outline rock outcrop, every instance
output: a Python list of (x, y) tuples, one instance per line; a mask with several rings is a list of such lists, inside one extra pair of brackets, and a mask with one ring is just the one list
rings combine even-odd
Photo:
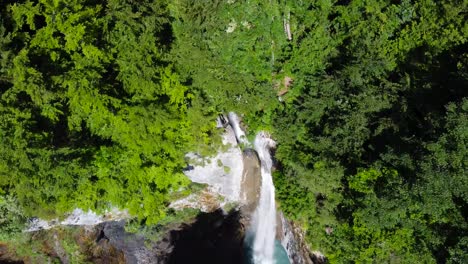
[(23, 264), (24, 262), (23, 260), (19, 258), (14, 254), (14, 250), (6, 244), (4, 243), (0, 243), (0, 263), (11, 264)]
[[(77, 226), (57, 227), (46, 230), (35, 231), (30, 233), (31, 239), (40, 244), (35, 248), (39, 257), (32, 258), (28, 256), (21, 258), (15, 254), (15, 250), (4, 244), (0, 244), (0, 263), (25, 264), (33, 263), (37, 264), (54, 262), (65, 263), (80, 263), (84, 262), (102, 264), (167, 264), (190, 263), (241, 263), (243, 254), (244, 228), (242, 224), (240, 211), (236, 210), (227, 213), (220, 209), (210, 213), (201, 213), (194, 219), (188, 222), (169, 227), (164, 227), (158, 239), (145, 237), (144, 232), (132, 233), (125, 231), (125, 220), (105, 222), (91, 227)], [(66, 250), (66, 246), (70, 247), (73, 243), (73, 252)]]
[(243, 214), (247, 217), (251, 215), (254, 211), (258, 204), (260, 194), (261, 182), (260, 162), (257, 153), (252, 149), (247, 149), (243, 151), (243, 164), (244, 164), (241, 181), (241, 189), (240, 202), (242, 205), (241, 209)]
[[(67, 220), (59, 223), (39, 222), (35, 224), (35, 228), (30, 229), (32, 240), (41, 241), (42, 245), (38, 251), (46, 257), (33, 259), (19, 258), (5, 245), (0, 244), (0, 263), (47, 263), (57, 261), (64, 263), (79, 263), (75, 260), (102, 264), (107, 263), (152, 264), (205, 263), (242, 263), (249, 258), (247, 254), (249, 242), (245, 242), (246, 231), (251, 225), (251, 218), (259, 203), (262, 184), (261, 166), (259, 157), (256, 151), (250, 148), (244, 133), (238, 123), (237, 116), (230, 114), (231, 126), (225, 126), (220, 120), (220, 128), (226, 129), (222, 139), (226, 150), (220, 152), (214, 157), (204, 158), (193, 152), (186, 156), (191, 165), (183, 172), (194, 182), (206, 184), (204, 189), (172, 203), (170, 207), (175, 209), (196, 208), (202, 211), (197, 217), (180, 224), (173, 223), (166, 226), (156, 226), (153, 233), (140, 232), (130, 233), (125, 230), (125, 219), (117, 221), (106, 221), (107, 218), (77, 211)], [(276, 243), (280, 241), (287, 254), (290, 261), (295, 264), (306, 264), (321, 263), (325, 260), (321, 254), (312, 254), (307, 247), (301, 229), (278, 213), (276, 224)], [(71, 253), (68, 243), (77, 245)], [(80, 223), (88, 224), (88, 226), (69, 226)], [(227, 205), (237, 207), (227, 212)], [(245, 148), (242, 152), (238, 142)]]

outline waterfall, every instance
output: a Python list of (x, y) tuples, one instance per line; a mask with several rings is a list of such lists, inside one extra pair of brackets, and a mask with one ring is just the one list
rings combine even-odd
[(240, 127), (240, 122), (238, 117), (236, 113), (232, 112), (229, 112), (228, 115), (229, 122), (234, 131), (235, 134), (238, 142), (247, 146), (251, 145), (250, 144), (248, 141), (244, 132)]
[(261, 173), (262, 179), (259, 204), (254, 213), (253, 218), (252, 226), (254, 234), (253, 255), (254, 264), (274, 264), (274, 253), (276, 233), (276, 218), (275, 195), (275, 191), (271, 174), (272, 162), (270, 152), (270, 148), (275, 146), (275, 142), (264, 132), (259, 132), (256, 137), (254, 143), (255, 150), (257, 151), (261, 164)]
[[(253, 144), (248, 141), (245, 133), (240, 126), (240, 119), (234, 111), (227, 114), (229, 125), (225, 123), (224, 117), (220, 117), (217, 122), (217, 127), (224, 128), (223, 143), (231, 145), (228, 151), (219, 152), (215, 157), (209, 158), (210, 162), (200, 165), (194, 164), (190, 169), (183, 171), (193, 182), (207, 183), (212, 191), (225, 197), (227, 201), (243, 203), (251, 219), (245, 238), (246, 263), (261, 264), (289, 264), (295, 254), (294, 250), (285, 250), (292, 248), (286, 245), (292, 245), (294, 238), (291, 232), (287, 234), (287, 239), (283, 241), (283, 237), (277, 237), (277, 217), (275, 195), (275, 190), (271, 173), (272, 167), (272, 159), (270, 153), (270, 149), (275, 147), (276, 143), (271, 139), (269, 134), (265, 132), (259, 132), (256, 136)], [(245, 153), (252, 153), (252, 146), (258, 155), (259, 165), (256, 159), (253, 163), (248, 161), (244, 164)], [(241, 195), (241, 185), (251, 194), (249, 199)], [(183, 199), (181, 207), (178, 202), (171, 204), (174, 208), (183, 207), (188, 202)], [(198, 155), (189, 153), (187, 157), (196, 162)], [(195, 195), (188, 203), (192, 205), (199, 203)], [(249, 175), (249, 181), (243, 181), (243, 177)], [(225, 171), (224, 166), (228, 166), (230, 170)], [(280, 230), (278, 234), (283, 234), (285, 230)], [(243, 154), (239, 145), (245, 149)]]

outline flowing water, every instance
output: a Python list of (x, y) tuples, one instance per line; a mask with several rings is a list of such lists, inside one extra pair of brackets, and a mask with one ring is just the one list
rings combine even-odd
[(269, 148), (274, 147), (275, 143), (264, 131), (257, 134), (254, 143), (254, 147), (258, 154), (261, 164), (261, 172), (262, 180), (259, 203), (254, 213), (252, 225), (254, 235), (253, 244), (253, 261), (257, 264), (273, 264), (274, 262), (275, 243), (276, 233), (276, 218), (275, 195), (275, 191), (271, 174), (272, 162)]
[(236, 113), (232, 112), (229, 112), (228, 115), (229, 122), (234, 131), (234, 132), (239, 143), (248, 146), (251, 144), (248, 141), (244, 132), (240, 127), (240, 123), (239, 118)]
[[(258, 155), (260, 161), (261, 171), (261, 179), (260, 196), (257, 208), (254, 212), (250, 229), (248, 232), (246, 239), (248, 262), (252, 262), (255, 264), (278, 264), (289, 263), (288, 254), (280, 242), (276, 240), (276, 214), (275, 191), (271, 174), (272, 164), (272, 160), (269, 149), (275, 147), (275, 143), (266, 132), (259, 132), (254, 141), (254, 148)], [(238, 116), (231, 111), (228, 115), (229, 122), (236, 136), (238, 142), (246, 146), (251, 146), (246, 137), (244, 132), (241, 128)]]
[[(297, 248), (291, 228), (282, 214), (280, 218), (282, 237), (281, 241), (277, 240), (276, 231), (276, 222), (277, 216), (275, 200), (275, 190), (271, 174), (272, 166), (272, 159), (270, 153), (270, 149), (275, 147), (275, 143), (266, 132), (259, 132), (256, 136), (253, 145), (260, 161), (260, 169), (261, 179), (260, 194), (257, 207), (253, 213), (250, 228), (246, 231), (245, 250), (246, 263), (259, 264), (277, 264), (304, 263), (297, 256)], [(226, 132), (223, 136), (223, 143), (229, 146), (228, 151), (220, 152), (205, 163), (200, 156), (194, 153), (186, 154), (189, 159), (198, 163), (191, 166), (183, 172), (194, 182), (207, 183), (210, 187), (212, 192), (222, 195), (227, 202), (237, 202), (241, 200), (240, 194), (243, 163), (242, 152), (238, 144), (244, 147), (251, 147), (252, 145), (247, 139), (245, 133), (241, 128), (239, 118), (235, 113), (231, 112), (228, 116), (230, 126), (226, 127)], [(62, 223), (57, 220), (48, 222), (40, 219), (32, 219), (28, 231), (34, 231), (42, 229), (48, 229), (58, 225), (95, 225), (105, 221), (129, 218), (128, 212), (113, 210), (105, 216), (100, 216), (90, 211), (86, 212), (76, 208)], [(226, 126), (220, 119), (218, 123), (219, 129)], [(171, 206), (178, 205), (176, 200)], [(191, 204), (192, 207), (197, 207)]]
[[(277, 216), (275, 198), (275, 191), (271, 174), (272, 166), (272, 159), (270, 153), (270, 149), (275, 147), (275, 143), (266, 132), (260, 132), (256, 135), (253, 146), (259, 157), (261, 177), (260, 194), (257, 207), (253, 213), (250, 227), (246, 234), (245, 244), (246, 258), (246, 263), (259, 264), (289, 264), (292, 255), (284, 245), (290, 244), (288, 242), (284, 243), (276, 240), (276, 222)], [(246, 164), (242, 164), (242, 155), (238, 144), (247, 148), (252, 147), (240, 125), (240, 120), (236, 113), (230, 112), (228, 115), (229, 124), (226, 128), (226, 132), (223, 138), (224, 144), (229, 143), (232, 147), (226, 152), (221, 152), (208, 163), (202, 166), (194, 166), (193, 169), (184, 172), (193, 182), (208, 183), (218, 193), (222, 195), (231, 201), (240, 200), (240, 195), (242, 167)], [(217, 161), (230, 168), (229, 172), (223, 171), (223, 168), (217, 165)], [(217, 127), (224, 127), (223, 123), (219, 119)], [(288, 236), (288, 241), (293, 238)]]

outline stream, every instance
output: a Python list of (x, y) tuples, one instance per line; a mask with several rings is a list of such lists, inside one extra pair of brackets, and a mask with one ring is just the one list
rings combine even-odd
[[(257, 133), (252, 144), (248, 139), (240, 123), (240, 118), (232, 112), (219, 121), (219, 128), (224, 129), (223, 138), (224, 149), (213, 157), (203, 157), (196, 153), (187, 153), (189, 166), (184, 171), (185, 175), (196, 183), (207, 184), (203, 191), (194, 193), (171, 203), (170, 207), (179, 210), (186, 208), (196, 208), (202, 211), (193, 221), (176, 225), (164, 232), (160, 241), (155, 241), (149, 248), (144, 245), (144, 236), (140, 234), (131, 234), (124, 231), (125, 219), (132, 218), (126, 210), (112, 209), (104, 215), (98, 215), (93, 212), (76, 209), (64, 221), (54, 220), (31, 219), (27, 232), (35, 232), (62, 226), (84, 227), (84, 236), (81, 240), (88, 239), (93, 242), (89, 245), (106, 254), (97, 258), (111, 259), (124, 256), (125, 263), (220, 263), (271, 264), (311, 264), (310, 253), (301, 239), (296, 227), (284, 217), (282, 213), (276, 210), (275, 189), (272, 177), (273, 162), (270, 151), (277, 145), (267, 132), (261, 131)], [(128, 242), (122, 244), (123, 238)], [(56, 249), (62, 248), (54, 244)], [(113, 251), (106, 245), (113, 247)]]
[[(259, 201), (253, 214), (252, 219), (245, 238), (246, 262), (254, 264), (290, 264), (288, 254), (277, 237), (276, 231), (277, 227), (276, 221), (277, 215), (275, 197), (275, 190), (271, 173), (273, 163), (271, 158), (270, 149), (275, 147), (276, 143), (267, 132), (261, 131), (256, 134), (253, 146), (258, 156), (260, 163), (260, 172), (261, 180)], [(231, 111), (228, 115), (229, 121), (239, 143), (245, 146), (252, 146), (246, 139), (244, 131), (240, 128), (238, 116)]]

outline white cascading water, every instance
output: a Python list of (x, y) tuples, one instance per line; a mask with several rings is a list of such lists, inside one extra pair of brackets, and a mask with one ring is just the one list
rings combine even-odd
[(248, 141), (244, 132), (240, 127), (240, 123), (239, 118), (236, 113), (232, 112), (229, 112), (228, 115), (229, 122), (234, 131), (234, 132), (239, 143), (241, 143), (247, 146), (251, 145), (250, 144)]
[[(275, 147), (275, 143), (266, 132), (259, 132), (256, 136), (254, 143), (254, 148), (258, 155), (261, 166), (261, 187), (258, 205), (253, 214), (250, 230), (253, 236), (252, 255), (254, 264), (274, 264), (275, 243), (276, 235), (276, 216), (275, 191), (271, 173), (272, 161), (269, 149)], [(233, 153), (219, 153), (210, 163), (203, 166), (196, 166), (191, 170), (183, 172), (194, 182), (207, 183), (227, 198), (231, 198), (240, 197), (236, 193), (240, 193), (240, 181), (243, 165), (241, 152), (235, 141), (241, 144), (245, 147), (250, 147), (251, 143), (247, 139), (245, 133), (240, 126), (240, 120), (236, 113), (230, 112), (228, 116), (229, 123), (232, 130), (228, 127), (226, 136), (233, 133), (236, 139), (225, 140), (234, 146), (228, 151)], [(230, 173), (222, 172), (223, 168), (217, 165), (217, 160), (221, 160), (223, 164), (229, 165), (231, 169)], [(223, 127), (222, 121), (218, 120), (218, 127)], [(229, 191), (232, 189), (239, 190), (236, 192)], [(229, 161), (235, 161), (240, 161), (233, 164)], [(219, 177), (219, 175), (224, 175), (223, 177)]]
[(275, 195), (275, 191), (271, 174), (272, 162), (270, 152), (270, 148), (275, 146), (275, 142), (264, 132), (259, 132), (256, 136), (254, 143), (255, 150), (257, 151), (261, 164), (261, 173), (262, 179), (259, 203), (253, 215), (253, 230), (254, 234), (253, 255), (254, 264), (274, 264), (274, 253), (276, 233), (276, 218)]

